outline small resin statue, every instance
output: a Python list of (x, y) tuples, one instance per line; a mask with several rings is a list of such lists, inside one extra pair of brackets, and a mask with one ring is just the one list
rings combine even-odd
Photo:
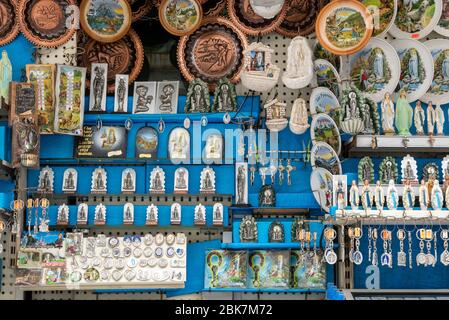
[(201, 173), (200, 188), (200, 193), (208, 193), (212, 194), (215, 193), (215, 173), (213, 169), (211, 167), (207, 166), (207, 167), (203, 169)]
[(400, 94), (399, 92), (399, 97), (396, 103), (396, 107), (395, 126), (398, 131), (398, 135), (406, 136), (411, 135), (410, 130), (412, 125), (413, 115), (413, 110), (409, 103), (407, 99), (406, 92), (405, 90), (401, 89)]
[(175, 128), (170, 132), (169, 141), (169, 156), (171, 160), (178, 160), (180, 161), (184, 160), (188, 160), (190, 156), (190, 133), (186, 129), (178, 127), (180, 128)]
[(212, 162), (215, 163), (220, 164), (223, 157), (223, 138), (221, 134), (209, 134), (206, 139), (206, 143), (205, 150), (204, 159), (206, 163)]
[(429, 194), (428, 189), (426, 183), (424, 179), (422, 179), (421, 182), (419, 189), (419, 199), (420, 209), (422, 210), (426, 210), (428, 209), (429, 199)]
[(223, 225), (223, 205), (220, 203), (215, 203), (213, 207), (213, 225)]
[(152, 204), (148, 206), (146, 212), (146, 225), (157, 225), (158, 223), (158, 207), (153, 204)]
[(97, 167), (94, 171), (92, 175), (92, 179), (91, 190), (92, 193), (106, 193), (107, 191), (107, 173), (105, 169), (101, 167)]
[(39, 178), (38, 192), (47, 193), (53, 193), (54, 189), (54, 173), (52, 169), (50, 167), (46, 166), (40, 171)]
[(226, 78), (221, 78), (216, 85), (214, 100), (213, 107), (213, 112), (235, 112), (237, 107), (236, 97), (237, 97), (236, 93), (235, 86), (230, 80)]
[(346, 90), (343, 91), (341, 104), (342, 106), (342, 111), (340, 114), (340, 126), (343, 132), (353, 135), (360, 133), (364, 130), (364, 124), (361, 117), (361, 110), (363, 102), (362, 93), (356, 88), (351, 86)]
[(57, 224), (60, 225), (67, 225), (69, 221), (69, 207), (65, 204), (64, 204), (58, 207)]
[(178, 203), (173, 203), (171, 207), (171, 209), (170, 220), (172, 225), (179, 225), (181, 222), (181, 205)]
[(385, 95), (384, 100), (383, 100), (381, 105), (382, 117), (382, 127), (384, 134), (389, 135), (393, 135), (395, 132), (394, 124), (395, 114), (395, 107), (393, 102), (391, 99), (391, 95), (387, 92)]
[(187, 94), (187, 98), (185, 108), (185, 113), (206, 113), (210, 112), (210, 98), (208, 86), (205, 82), (198, 78), (196, 78), (190, 83)]
[(436, 121), (437, 135), (443, 135), (444, 124), (445, 122), (445, 117), (444, 112), (439, 104), (438, 104), (436, 108), (435, 109)]
[(434, 133), (435, 126), (436, 122), (436, 113), (434, 108), (433, 107), (432, 102), (429, 102), (427, 108), (427, 131), (428, 135), (433, 135)]
[(88, 205), (85, 203), (83, 203), (78, 206), (77, 217), (77, 224), (79, 225), (83, 225), (87, 224), (88, 216)]
[(135, 170), (131, 168), (128, 168), (122, 171), (121, 189), (122, 193), (134, 193), (136, 189), (136, 175)]
[(425, 112), (422, 107), (421, 101), (417, 100), (414, 112), (414, 123), (417, 135), (423, 135), (424, 133), (424, 124), (426, 120), (426, 117)]
[(275, 192), (274, 188), (270, 185), (263, 185), (259, 192), (259, 206), (262, 207), (274, 207), (276, 202), (275, 193)]
[(393, 179), (395, 182), (397, 179), (397, 166), (395, 158), (391, 157), (386, 157), (381, 163), (379, 167), (379, 177), (382, 183), (387, 184), (388, 184), (389, 181)]
[(258, 238), (258, 233), (257, 224), (254, 217), (252, 216), (244, 216), (240, 224), (239, 230), (240, 236), (240, 241), (243, 242), (257, 242)]
[(100, 204), (96, 206), (95, 211), (94, 224), (97, 225), (104, 225), (106, 220), (106, 208), (101, 202)]
[(308, 114), (305, 99), (299, 98), (295, 100), (293, 105), (289, 122), (289, 126), (291, 131), (295, 134), (303, 134), (310, 126), (308, 122)]
[(165, 193), (165, 173), (163, 169), (158, 166), (152, 170), (152, 171), (150, 175), (150, 193), (154, 193), (161, 194)]
[(359, 161), (358, 168), (358, 178), (360, 182), (367, 180), (370, 182), (368, 183), (374, 183), (374, 165), (370, 157), (364, 157)]
[(278, 221), (275, 221), (271, 223), (269, 227), (269, 242), (272, 243), (277, 243), (284, 242), (285, 240), (285, 238), (284, 227), (282, 223)]
[(133, 224), (134, 220), (134, 205), (131, 203), (127, 203), (124, 205), (123, 214), (123, 223), (129, 225), (129, 224)]
[(432, 190), (431, 203), (433, 210), (442, 210), (443, 206), (444, 198), (443, 193), (439, 185), (439, 182), (436, 180), (434, 180), (434, 182)]
[(0, 61), (0, 108), (4, 109), (2, 105), (2, 98), (5, 103), (9, 105), (10, 102), (9, 91), (10, 82), (12, 81), (12, 66), (6, 50), (2, 50), (2, 55)]
[(433, 188), (435, 181), (433, 176), (430, 176), (426, 184), (427, 190), (428, 190), (429, 200), (427, 204), (427, 207), (431, 207), (432, 205), (432, 196)]
[(248, 180), (248, 176), (247, 163), (237, 163), (236, 166), (236, 204), (239, 205), (247, 204), (248, 200), (248, 184), (247, 186)]
[(364, 182), (362, 189), (361, 198), (361, 202), (364, 209), (365, 210), (370, 210), (373, 204), (373, 195), (370, 187), (369, 180), (365, 179)]
[(359, 198), (359, 189), (355, 180), (353, 180), (352, 183), (350, 190), (350, 203), (352, 210), (357, 210), (358, 208), (360, 199)]
[(127, 112), (127, 110), (125, 110), (125, 104), (127, 97), (127, 83), (126, 78), (122, 76), (123, 77), (119, 77), (118, 82), (117, 89), (116, 87), (117, 93), (117, 99), (116, 104), (117, 102), (117, 107), (116, 112), (120, 113)]
[(403, 207), (404, 205), (405, 210), (413, 210), (415, 200), (415, 196), (414, 191), (409, 180), (406, 180), (404, 183), (403, 194), (403, 199), (402, 197), (403, 203)]
[(70, 168), (65, 170), (63, 178), (63, 185), (62, 189), (64, 193), (72, 193), (76, 192), (77, 188), (77, 172), (74, 168)]
[(205, 225), (206, 223), (206, 209), (201, 203), (197, 205), (194, 210), (194, 224), (197, 225)]
[(189, 173), (186, 168), (182, 167), (179, 167), (175, 172), (175, 174), (174, 193), (188, 193), (189, 177)]
[(383, 188), (380, 181), (378, 180), (376, 183), (376, 185), (374, 195), (374, 200), (376, 204), (376, 209), (380, 211), (382, 211), (385, 203), (385, 196)]
[(399, 201), (399, 197), (398, 192), (396, 188), (395, 184), (393, 180), (389, 180), (389, 185), (387, 189), (387, 206), (389, 210), (397, 210), (398, 205)]

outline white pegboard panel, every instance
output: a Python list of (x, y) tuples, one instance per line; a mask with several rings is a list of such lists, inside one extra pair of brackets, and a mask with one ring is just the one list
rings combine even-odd
[(53, 48), (48, 48), (40, 47), (36, 49), (36, 64), (62, 64), (76, 66), (77, 60), (77, 34), (75, 33), (73, 37), (66, 43), (60, 46)]

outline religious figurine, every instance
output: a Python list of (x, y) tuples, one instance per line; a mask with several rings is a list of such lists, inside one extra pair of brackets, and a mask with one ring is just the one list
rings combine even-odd
[(65, 193), (75, 193), (77, 190), (77, 180), (78, 174), (76, 170), (72, 168), (69, 168), (64, 171), (62, 191)]
[(187, 169), (183, 167), (179, 167), (175, 172), (175, 176), (174, 174), (175, 179), (174, 184), (174, 193), (188, 193), (189, 179), (189, 173)]
[(105, 169), (101, 167), (97, 167), (94, 171), (92, 175), (91, 192), (92, 193), (106, 193), (107, 191), (107, 173)]
[(364, 128), (362, 132), (365, 134), (371, 134), (375, 133), (373, 117), (372, 117), (370, 105), (366, 103), (365, 102), (362, 106), (362, 119), (364, 126)]
[(429, 197), (429, 200), (427, 204), (427, 207), (431, 207), (432, 205), (432, 197), (433, 187), (435, 183), (435, 178), (434, 180), (433, 176), (430, 176), (426, 184), (427, 189)]
[(385, 196), (383, 188), (380, 181), (378, 180), (376, 183), (374, 195), (374, 200), (376, 204), (376, 209), (380, 211), (382, 211), (385, 203)]
[(108, 65), (101, 63), (93, 63), (91, 73), (92, 78), (91, 79), (90, 102), (90, 106), (89, 111), (102, 112), (106, 112), (106, 101), (107, 79), (107, 73)]
[(393, 135), (395, 132), (394, 124), (395, 116), (395, 107), (393, 102), (391, 99), (391, 95), (387, 92), (385, 95), (381, 105), (382, 117), (382, 127), (384, 134), (389, 135)]
[(147, 113), (154, 112), (155, 103), (156, 87), (156, 82), (134, 82), (133, 105), (133, 114), (143, 114)]
[(39, 178), (38, 192), (43, 193), (53, 193), (54, 191), (54, 173), (52, 169), (50, 167), (46, 166), (40, 171)]
[(403, 194), (402, 200), (405, 210), (413, 210), (415, 201), (415, 196), (413, 188), (409, 180), (406, 180), (404, 183)]
[(385, 157), (387, 158), (383, 159), (379, 167), (379, 177), (382, 183), (387, 185), (389, 181), (393, 179), (396, 183), (397, 179), (397, 166), (395, 158), (391, 157)]
[(427, 131), (428, 135), (433, 135), (436, 122), (437, 122), (436, 117), (436, 113), (431, 101), (429, 101), (427, 108)]
[(298, 242), (302, 241), (303, 237), (302, 234), (303, 234), (305, 230), (305, 226), (304, 217), (300, 216), (302, 217), (295, 217), (294, 221), (292, 225), (291, 232), (291, 236), (292, 242)]
[(223, 220), (224, 216), (223, 215), (223, 211), (224, 209), (223, 204), (219, 203), (215, 203), (213, 207), (213, 225), (217, 225), (219, 226), (223, 225)]
[(240, 241), (243, 242), (257, 242), (258, 240), (258, 231), (257, 224), (254, 217), (252, 216), (244, 216), (240, 224), (239, 230), (240, 236)]
[(205, 152), (204, 157), (204, 162), (208, 163), (212, 163), (221, 164), (223, 159), (223, 138), (221, 134), (217, 134), (213, 133), (215, 134), (209, 134), (206, 139), (206, 143), (204, 151)]
[(163, 169), (158, 166), (151, 171), (150, 178), (150, 193), (160, 194), (164, 194), (165, 192), (165, 173)]
[(200, 180), (200, 193), (207, 193), (214, 194), (215, 192), (215, 171), (210, 167), (208, 166), (202, 170)]
[(205, 225), (206, 223), (206, 209), (201, 203), (197, 205), (194, 210), (194, 224), (197, 225)]
[(370, 185), (368, 180), (364, 180), (362, 189), (361, 194), (361, 199), (362, 207), (363, 207), (365, 211), (370, 210), (373, 204), (373, 195), (371, 190)]
[(340, 179), (336, 178), (338, 179), (336, 184), (337, 184), (335, 188), (334, 186), (335, 192), (334, 190), (337, 208), (339, 210), (345, 210), (347, 201), (346, 196), (346, 183), (343, 182), (343, 179)]
[(363, 102), (362, 93), (358, 89), (351, 85), (348, 89), (343, 91), (341, 104), (342, 108), (342, 112), (340, 114), (340, 126), (343, 132), (353, 135), (360, 133), (364, 130), (364, 124), (361, 117), (361, 110)]
[(446, 204), (446, 208), (449, 209), (449, 188), (446, 188), (445, 194)]
[(259, 192), (259, 206), (262, 207), (274, 207), (276, 203), (275, 191), (273, 187), (270, 185), (265, 185), (264, 187), (263, 185)]
[(289, 124), (290, 130), (295, 134), (303, 134), (310, 126), (308, 122), (308, 114), (305, 99), (299, 98), (294, 101), (292, 108)]
[(362, 182), (366, 180), (370, 183), (374, 183), (374, 166), (372, 161), (370, 157), (364, 157), (359, 161), (358, 168), (358, 178), (360, 182)]
[(156, 106), (156, 113), (166, 114), (167, 113), (177, 113), (178, 101), (179, 81), (164, 81), (158, 83), (158, 89), (157, 87), (158, 95)]
[(235, 112), (237, 109), (237, 100), (236, 102), (237, 96), (235, 86), (228, 78), (222, 78), (217, 82), (215, 90), (214, 101), (212, 109), (213, 112)]
[(287, 51), (287, 67), (282, 76), (282, 81), (287, 88), (297, 90), (306, 87), (311, 82), (314, 73), (313, 64), (313, 54), (306, 38), (298, 36), (292, 39)]
[(288, 123), (286, 109), (286, 103), (282, 102), (275, 98), (264, 105), (264, 109), (266, 110), (266, 125), (269, 130), (275, 132), (282, 131), (287, 127)]
[(423, 169), (423, 179), (425, 180), (434, 179), (438, 181), (439, 179), (439, 171), (438, 167), (435, 163), (431, 162), (426, 164)]
[(424, 211), (427, 210), (429, 202), (429, 194), (428, 189), (426, 183), (424, 179), (422, 179), (421, 182), (419, 189), (419, 197), (420, 209)]
[(146, 212), (146, 225), (157, 225), (158, 223), (158, 207), (153, 204), (152, 204), (148, 206)]
[(88, 220), (88, 206), (86, 203), (82, 203), (78, 206), (77, 217), (77, 224), (80, 225), (86, 225)]
[(359, 189), (355, 180), (353, 180), (351, 185), (350, 192), (350, 203), (352, 210), (357, 210), (358, 208), (360, 199), (359, 198)]
[(416, 103), (416, 105), (414, 111), (414, 123), (417, 135), (423, 135), (424, 133), (424, 124), (426, 120), (426, 117), (424, 109), (423, 111), (422, 105), (420, 100), (419, 99)]
[(410, 180), (410, 182), (417, 182), (418, 180), (417, 167), (416, 160), (412, 157), (410, 155), (406, 155), (401, 162), (401, 167), (402, 183), (406, 180)]
[(179, 225), (181, 222), (181, 205), (178, 203), (173, 203), (171, 207), (170, 216), (170, 221), (172, 225)]
[(122, 171), (121, 184), (121, 192), (126, 194), (129, 193), (134, 193), (136, 190), (136, 174), (135, 170), (131, 168), (128, 168)]
[[(168, 146), (170, 160), (174, 162), (180, 161), (180, 162), (184, 161), (188, 161), (190, 158), (190, 136), (189, 131), (183, 128), (176, 128), (171, 131), (169, 138), (169, 148)], [(173, 163), (176, 164), (178, 163)]]
[(69, 207), (65, 204), (64, 204), (58, 207), (57, 224), (60, 225), (68, 225), (69, 219)]
[(439, 104), (438, 104), (436, 108), (435, 107), (436, 123), (437, 135), (443, 135), (444, 124), (445, 122), (445, 117), (444, 112)]
[(395, 126), (398, 131), (398, 135), (406, 136), (411, 135), (410, 130), (412, 125), (413, 115), (413, 110), (409, 103), (407, 99), (406, 92), (405, 90), (401, 89), (400, 94), (399, 92), (399, 97), (396, 103), (396, 107)]
[(95, 211), (94, 224), (97, 225), (104, 225), (106, 221), (106, 208), (101, 202), (100, 204), (96, 206)]
[(12, 81), (12, 66), (6, 50), (2, 50), (2, 56), (0, 60), (0, 109), (5, 109), (3, 102), (7, 104), (8, 105), (10, 104), (9, 89), (10, 82)]
[(116, 75), (115, 86), (115, 93), (114, 112), (120, 113), (124, 113), (128, 112), (128, 96), (129, 76), (127, 75), (122, 74), (118, 74)]
[(281, 222), (277, 221), (275, 221), (270, 224), (269, 229), (269, 242), (272, 243), (276, 243), (285, 242), (284, 226)]
[(235, 181), (236, 185), (236, 205), (246, 205), (248, 202), (248, 168), (247, 163), (236, 163), (236, 171), (235, 175), (236, 175)]
[(442, 191), (437, 180), (435, 180), (433, 186), (431, 196), (431, 203), (433, 210), (442, 210), (443, 208), (444, 196)]
[(128, 225), (132, 225), (134, 221), (134, 207), (133, 203), (126, 203), (123, 208), (123, 224)]
[(187, 98), (185, 108), (185, 113), (206, 113), (210, 112), (210, 98), (208, 86), (205, 82), (198, 78), (196, 78), (190, 83), (187, 94)]
[(397, 210), (398, 205), (399, 201), (399, 197), (398, 192), (396, 188), (395, 184), (393, 180), (389, 180), (389, 185), (387, 189), (387, 206), (389, 210)]

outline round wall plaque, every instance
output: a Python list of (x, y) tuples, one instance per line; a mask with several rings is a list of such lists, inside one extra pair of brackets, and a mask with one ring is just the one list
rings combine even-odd
[(15, 1), (11, 0), (0, 0), (0, 47), (10, 42), (18, 35), (19, 31), (19, 23), (17, 13), (17, 7)]

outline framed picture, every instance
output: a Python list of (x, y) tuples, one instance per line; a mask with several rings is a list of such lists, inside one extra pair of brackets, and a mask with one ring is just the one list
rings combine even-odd
[(140, 158), (157, 159), (157, 155), (159, 142), (158, 131), (152, 127), (142, 127), (137, 131), (136, 138), (135, 146), (136, 158)]
[(80, 225), (86, 225), (88, 220), (88, 206), (86, 203), (82, 203), (78, 206), (77, 215), (77, 224)]
[(332, 191), (333, 199), (333, 206), (336, 206), (338, 209), (343, 210), (347, 205), (347, 176), (345, 175), (333, 175), (333, 193)]
[(91, 68), (90, 94), (89, 107), (89, 112), (106, 112), (106, 104), (108, 64), (106, 63), (92, 63)]
[(127, 131), (124, 127), (108, 126), (104, 126), (98, 130), (92, 126), (86, 126), (83, 128), (84, 136), (79, 138), (76, 142), (75, 158), (123, 158), (126, 156), (127, 140)]
[(167, 113), (176, 114), (178, 106), (178, 101), (179, 81), (166, 81), (157, 83), (157, 94), (155, 114), (162, 114)]
[(181, 220), (182, 216), (181, 217), (182, 212), (182, 208), (180, 204), (178, 203), (173, 203), (171, 207), (170, 216), (170, 221), (172, 225), (177, 225), (181, 224)]
[(156, 96), (157, 82), (134, 82), (133, 105), (133, 114), (149, 114), (154, 113), (156, 102)]
[(127, 194), (131, 194), (135, 192), (136, 190), (136, 174), (135, 170), (131, 168), (128, 168), (122, 171), (121, 188), (122, 193)]
[(176, 169), (174, 176), (175, 176), (174, 183), (174, 192), (175, 194), (180, 193), (188, 194), (189, 182), (189, 173), (187, 169), (183, 167), (179, 167), (181, 168)]
[(124, 205), (123, 214), (123, 223), (126, 225), (132, 225), (134, 222), (134, 207), (133, 203), (127, 203)]
[(33, 84), (29, 83), (10, 82), (10, 104), (9, 123), (11, 126), (16, 117), (22, 115), (28, 115), (32, 114), (36, 112), (36, 96), (37, 98), (36, 88)]
[(190, 159), (190, 132), (183, 128), (179, 127), (175, 128), (170, 132), (168, 145), (169, 157), (172, 162), (187, 163)]
[(119, 74), (116, 75), (115, 88), (114, 109), (114, 113), (127, 113), (128, 111), (128, 93), (129, 79), (129, 75)]
[(73, 168), (69, 168), (64, 171), (63, 180), (63, 184), (62, 189), (63, 193), (75, 193), (77, 190), (78, 172)]
[(217, 164), (221, 164), (223, 160), (223, 151), (224, 147), (222, 134), (218, 132), (209, 134), (206, 138), (206, 142), (205, 147), (203, 153), (203, 159), (205, 163), (210, 164), (214, 163)]
[(39, 167), (40, 136), (40, 131), (36, 113), (28, 115), (16, 117), (12, 125), (12, 166), (15, 168), (22, 166), (30, 168), (35, 168)]

